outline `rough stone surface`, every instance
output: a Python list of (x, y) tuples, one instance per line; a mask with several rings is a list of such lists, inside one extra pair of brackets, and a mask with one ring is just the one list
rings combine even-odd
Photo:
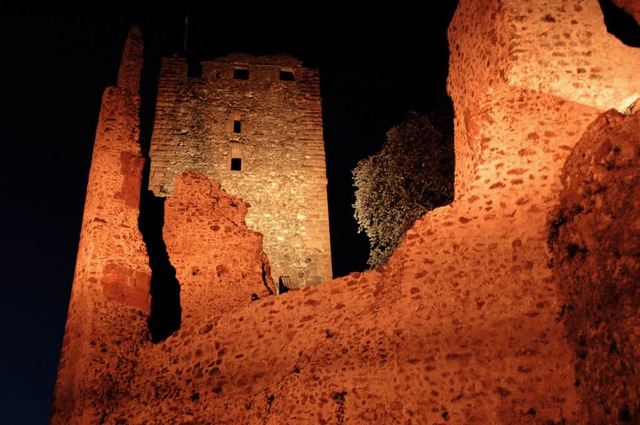
[[(233, 55), (201, 63), (202, 72), (200, 77), (189, 76), (187, 62), (182, 58), (166, 58), (162, 60), (159, 79), (156, 113), (150, 151), (151, 165), (149, 187), (159, 197), (173, 194), (176, 177), (184, 171), (196, 171), (219, 182), (225, 191), (244, 200), (251, 206), (246, 218), (248, 227), (264, 235), (264, 249), (270, 260), (273, 278), (278, 281), (281, 276), (287, 276), (292, 287), (313, 285), (330, 279), (332, 274), (327, 193), (326, 165), (324, 147), (320, 90), (318, 70), (303, 67), (301, 62), (289, 56), (253, 56), (242, 54)], [(247, 71), (247, 79), (233, 78), (236, 70)], [(281, 72), (287, 72), (294, 80), (281, 79)], [(240, 169), (232, 169), (234, 159)]]
[(186, 172), (177, 178), (173, 196), (168, 197), (165, 203), (165, 219), (163, 233), (170, 262), (176, 270), (176, 277), (181, 285), (180, 294), (182, 313), (182, 324), (186, 326), (195, 325), (251, 303), (253, 294), (262, 297), (275, 293), (274, 284), (270, 277), (268, 260), (262, 249), (262, 235), (247, 228), (244, 221), (248, 208), (243, 201), (220, 190), (220, 184), (194, 172)]
[[(244, 302), (247, 287), (262, 284), (257, 278), (265, 264), (258, 247), (259, 235), (240, 227), (246, 206), (197, 173), (180, 177), (169, 195), (165, 239), (182, 283), (181, 306), (197, 315), (167, 339), (155, 344), (137, 339), (138, 327), (122, 346), (135, 348), (134, 356), (126, 350), (127, 368), (105, 353), (105, 363), (90, 376), (109, 379), (111, 392), (104, 393), (103, 379), (92, 382), (96, 391), (91, 412), (100, 413), (101, 423), (72, 417), (67, 423), (144, 424), (581, 424), (627, 422), (638, 418), (637, 379), (631, 372), (637, 368), (637, 204), (637, 115), (624, 117), (610, 110), (637, 92), (638, 49), (625, 48), (606, 32), (595, 1), (460, 0), (449, 30), (451, 56), (448, 90), (455, 107), (456, 197), (451, 205), (436, 209), (417, 221), (386, 266), (281, 294)], [(226, 280), (243, 295), (223, 313), (206, 313), (206, 304), (219, 302), (218, 283)], [(223, 242), (235, 247), (247, 261), (218, 252)], [(591, 85), (577, 69), (583, 62), (595, 82)], [(219, 239), (227, 221), (233, 238)], [(175, 112), (189, 114), (191, 105), (182, 103)], [(217, 276), (219, 260), (230, 270)], [(125, 316), (118, 325), (125, 331), (130, 322)], [(587, 43), (597, 51), (583, 56)], [(77, 370), (90, 375), (83, 363)], [(609, 181), (615, 189), (601, 190)]]
[[(150, 304), (149, 294), (150, 272), (145, 246), (138, 228), (138, 211), (141, 183), (141, 174), (144, 160), (137, 143), (139, 128), (138, 109), (140, 101), (137, 89), (129, 82), (126, 86), (109, 87), (104, 91), (94, 146), (71, 296), (52, 409), (51, 424), (97, 424), (127, 392), (127, 381), (132, 379), (138, 349), (147, 338), (147, 320)], [(135, 28), (130, 32), (129, 41), (123, 55), (123, 63), (142, 61), (142, 47), (139, 30)], [(120, 67), (126, 69), (139, 66), (133, 64)]]
[(579, 389), (590, 423), (640, 423), (640, 379), (636, 371), (640, 368), (640, 265), (640, 113), (627, 117), (611, 109), (591, 124), (565, 164), (562, 177), (564, 185), (559, 206), (553, 215), (551, 245), (553, 249), (554, 273), (561, 289), (563, 304), (563, 320), (566, 324), (569, 340), (576, 355), (576, 377)]
[(637, 77), (637, 71), (640, 67), (640, 55), (628, 53), (632, 50), (607, 31), (598, 1), (587, 0), (557, 1), (507, 2), (503, 16), (507, 17), (513, 34), (508, 45), (510, 58), (510, 63), (505, 75), (511, 84), (533, 89), (556, 95), (568, 100), (597, 107), (601, 110), (612, 108), (622, 111), (640, 96), (640, 81)]

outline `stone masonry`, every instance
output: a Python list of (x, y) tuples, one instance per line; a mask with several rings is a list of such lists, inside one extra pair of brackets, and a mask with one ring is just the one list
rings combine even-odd
[[(51, 424), (203, 425), (214, 424), (502, 424), (506, 425), (639, 423), (640, 418), (638, 313), (640, 306), (637, 284), (640, 271), (638, 193), (639, 115), (624, 106), (640, 89), (634, 70), (640, 69), (640, 50), (627, 47), (606, 31), (597, 0), (460, 0), (449, 29), (450, 56), (448, 90), (455, 107), (456, 196), (453, 203), (433, 210), (417, 221), (384, 267), (273, 296), (262, 274), (268, 267), (257, 232), (243, 225), (255, 207), (244, 204), (239, 193), (227, 193), (223, 174), (210, 179), (217, 168), (232, 176), (233, 157), (248, 174), (261, 158), (251, 155), (250, 139), (222, 140), (205, 146), (227, 158), (220, 166), (197, 158), (207, 152), (182, 146), (190, 133), (205, 134), (203, 115), (157, 124), (156, 137), (165, 130), (167, 141), (166, 164), (156, 169), (154, 192), (166, 191), (165, 239), (185, 285), (180, 302), (195, 315), (165, 340), (154, 343), (144, 336), (147, 310), (141, 301), (145, 267), (138, 234), (130, 222), (136, 213), (134, 166), (112, 166), (136, 163), (137, 149), (131, 142), (134, 104), (127, 85), (107, 89), (105, 96), (92, 167), (80, 249)], [(214, 67), (233, 84), (247, 83), (230, 78), (237, 63), (227, 57), (219, 65), (203, 63), (202, 76), (170, 87), (193, 90), (193, 95), (161, 97), (158, 105), (188, 116), (213, 88)], [(243, 123), (248, 110), (223, 108), (209, 112)], [(187, 79), (186, 63), (169, 58), (163, 66), (177, 70), (175, 78)], [(243, 258), (225, 258), (217, 251), (228, 246)], [(201, 168), (185, 173), (180, 168), (192, 163)], [(189, 254), (188, 239), (201, 238)], [(260, 299), (248, 300), (248, 292), (259, 291)], [(250, 77), (258, 67), (247, 60)], [(206, 312), (209, 301), (220, 311)], [(252, 92), (242, 92), (249, 103)]]
[(188, 326), (221, 316), (230, 311), (251, 302), (253, 293), (261, 298), (275, 293), (275, 286), (269, 275), (269, 264), (263, 249), (263, 238), (261, 234), (247, 228), (244, 221), (248, 209), (245, 202), (221, 191), (219, 183), (194, 172), (186, 172), (177, 177), (174, 194), (166, 198), (163, 235), (169, 257), (176, 272), (176, 277), (180, 285), (180, 305), (182, 312), (181, 326)]
[(195, 171), (220, 182), (224, 190), (250, 204), (246, 219), (248, 227), (264, 235), (264, 249), (269, 258), (273, 278), (277, 283), (281, 276), (287, 276), (292, 287), (301, 287), (316, 284), (332, 278), (326, 175), (319, 76), (317, 70), (303, 67), (300, 61), (284, 55), (255, 57), (240, 54), (201, 63), (201, 76), (192, 76), (185, 58), (163, 58), (160, 71), (156, 113), (150, 151), (151, 166), (149, 187), (156, 196), (169, 196), (173, 193), (176, 177), (184, 171)]
[(640, 162), (640, 112), (624, 115), (610, 109), (591, 124), (565, 163), (562, 176), (564, 189), (551, 223), (550, 245), (553, 249), (553, 267), (563, 300), (562, 318), (566, 325), (567, 338), (575, 353), (576, 384), (590, 423), (638, 423), (640, 419), (640, 376), (636, 373), (640, 366), (640, 271), (640, 174), (637, 169)]
[(130, 31), (123, 53), (117, 86), (107, 88), (104, 92), (95, 140), (87, 190), (75, 271), (52, 409), (51, 425), (76, 423), (89, 424), (98, 423), (105, 412), (100, 408), (113, 399), (112, 394), (126, 394), (126, 380), (131, 379), (138, 348), (148, 339), (147, 320), (150, 308), (150, 269), (145, 245), (138, 229), (138, 222), (142, 171), (144, 160), (138, 143), (140, 97), (138, 92), (142, 65), (142, 35), (138, 27)]

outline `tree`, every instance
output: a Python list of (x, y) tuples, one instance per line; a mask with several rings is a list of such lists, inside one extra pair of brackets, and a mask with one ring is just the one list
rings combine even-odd
[(352, 173), (355, 190), (354, 216), (359, 224), (358, 232), (366, 232), (370, 242), (370, 251), (368, 265), (373, 268), (384, 265), (416, 220), (429, 211), (439, 206), (445, 205), (453, 201), (453, 187), (454, 157), (451, 136), (447, 136), (435, 126), (427, 115), (411, 112), (405, 120), (387, 132), (385, 141), (380, 152), (358, 162)]

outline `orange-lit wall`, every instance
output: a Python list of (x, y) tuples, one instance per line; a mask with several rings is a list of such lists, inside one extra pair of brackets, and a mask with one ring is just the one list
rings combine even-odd
[(182, 326), (187, 327), (199, 324), (251, 303), (253, 294), (263, 297), (275, 293), (276, 289), (269, 275), (269, 262), (262, 248), (263, 235), (247, 228), (244, 221), (248, 208), (243, 201), (220, 190), (220, 184), (194, 172), (186, 172), (176, 178), (174, 193), (166, 199), (163, 232), (168, 254), (176, 271), (176, 277), (180, 284), (180, 304), (182, 311)]
[[(108, 347), (93, 377), (108, 378), (112, 392), (103, 394), (103, 378), (84, 386), (94, 392), (70, 394), (75, 403), (87, 403), (108, 422), (147, 425), (173, 423), (341, 423), (360, 424), (437, 423), (476, 424), (605, 423), (638, 418), (637, 378), (624, 379), (637, 350), (637, 298), (632, 284), (639, 268), (636, 259), (616, 243), (635, 245), (637, 208), (628, 211), (620, 228), (607, 203), (598, 202), (598, 193), (584, 194), (579, 190), (599, 180), (625, 191), (637, 190), (638, 119), (612, 111), (637, 91), (637, 80), (629, 77), (640, 61), (638, 50), (623, 46), (603, 27), (596, 0), (568, 1), (461, 0), (449, 30), (451, 52), (448, 91), (455, 105), (456, 199), (452, 204), (434, 210), (415, 223), (386, 266), (271, 297), (264, 288), (259, 300), (243, 302), (264, 264), (255, 234), (240, 227), (229, 232), (229, 244), (246, 254), (243, 261), (223, 260), (235, 282), (248, 271), (223, 313), (205, 317), (203, 304), (221, 302), (222, 298), (200, 299), (208, 288), (193, 276), (193, 271), (215, 284), (225, 277), (209, 259), (224, 259), (217, 251), (218, 223), (240, 223), (245, 206), (219, 190), (217, 184), (195, 174), (177, 180), (173, 199), (167, 198), (167, 249), (183, 253), (175, 257), (187, 284), (181, 303), (199, 313), (161, 343), (140, 342), (137, 324), (126, 317), (116, 323), (122, 331), (106, 342), (136, 349), (118, 358), (135, 359), (125, 367), (115, 361)], [(601, 293), (583, 290), (583, 286), (612, 281), (629, 290), (599, 316), (581, 317), (566, 302), (581, 308)], [(596, 241), (594, 255), (583, 262), (569, 257), (575, 237)], [(551, 245), (561, 210), (571, 211), (576, 218)], [(591, 360), (582, 363), (580, 333), (592, 332)], [(188, 253), (181, 233), (204, 238), (193, 248), (209, 254)], [(596, 204), (599, 220), (571, 207), (582, 201)], [(608, 200), (627, 199), (616, 211), (640, 198), (625, 192), (628, 198), (612, 196)], [(90, 376), (87, 363), (77, 365), (77, 376)], [(60, 417), (72, 415), (71, 404), (60, 404)], [(624, 132), (626, 142), (618, 145), (609, 139)], [(77, 339), (69, 339), (69, 349), (81, 352)], [(595, 51), (584, 60), (585, 42)], [(99, 329), (94, 321), (87, 321), (86, 329)], [(190, 113), (188, 105), (182, 103), (178, 112)], [(598, 327), (602, 317), (616, 319)], [(63, 378), (57, 388), (69, 388)], [(66, 423), (91, 423), (75, 419)]]
[(71, 296), (52, 409), (51, 424), (98, 423), (103, 413), (97, 406), (112, 402), (110, 394), (121, 394), (127, 391), (122, 377), (132, 376), (137, 350), (147, 336), (150, 272), (145, 246), (138, 228), (141, 175), (144, 161), (137, 143), (139, 128), (138, 110), (140, 99), (137, 91), (142, 61), (142, 42), (139, 28), (133, 28), (130, 33), (124, 50), (119, 85), (105, 89), (96, 133)]

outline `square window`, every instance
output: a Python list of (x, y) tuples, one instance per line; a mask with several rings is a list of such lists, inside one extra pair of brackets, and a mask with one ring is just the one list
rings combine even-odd
[(241, 133), (241, 121), (239, 120), (234, 120), (233, 125), (233, 132), (236, 133)]
[(242, 160), (241, 143), (236, 141), (231, 141), (229, 145), (230, 170), (235, 171), (241, 171), (242, 167)]
[(247, 69), (239, 68), (235, 68), (234, 71), (233, 78), (235, 79), (248, 80), (249, 78), (249, 70)]
[(280, 70), (280, 80), (283, 81), (295, 81), (295, 78), (293, 72), (288, 70)]

